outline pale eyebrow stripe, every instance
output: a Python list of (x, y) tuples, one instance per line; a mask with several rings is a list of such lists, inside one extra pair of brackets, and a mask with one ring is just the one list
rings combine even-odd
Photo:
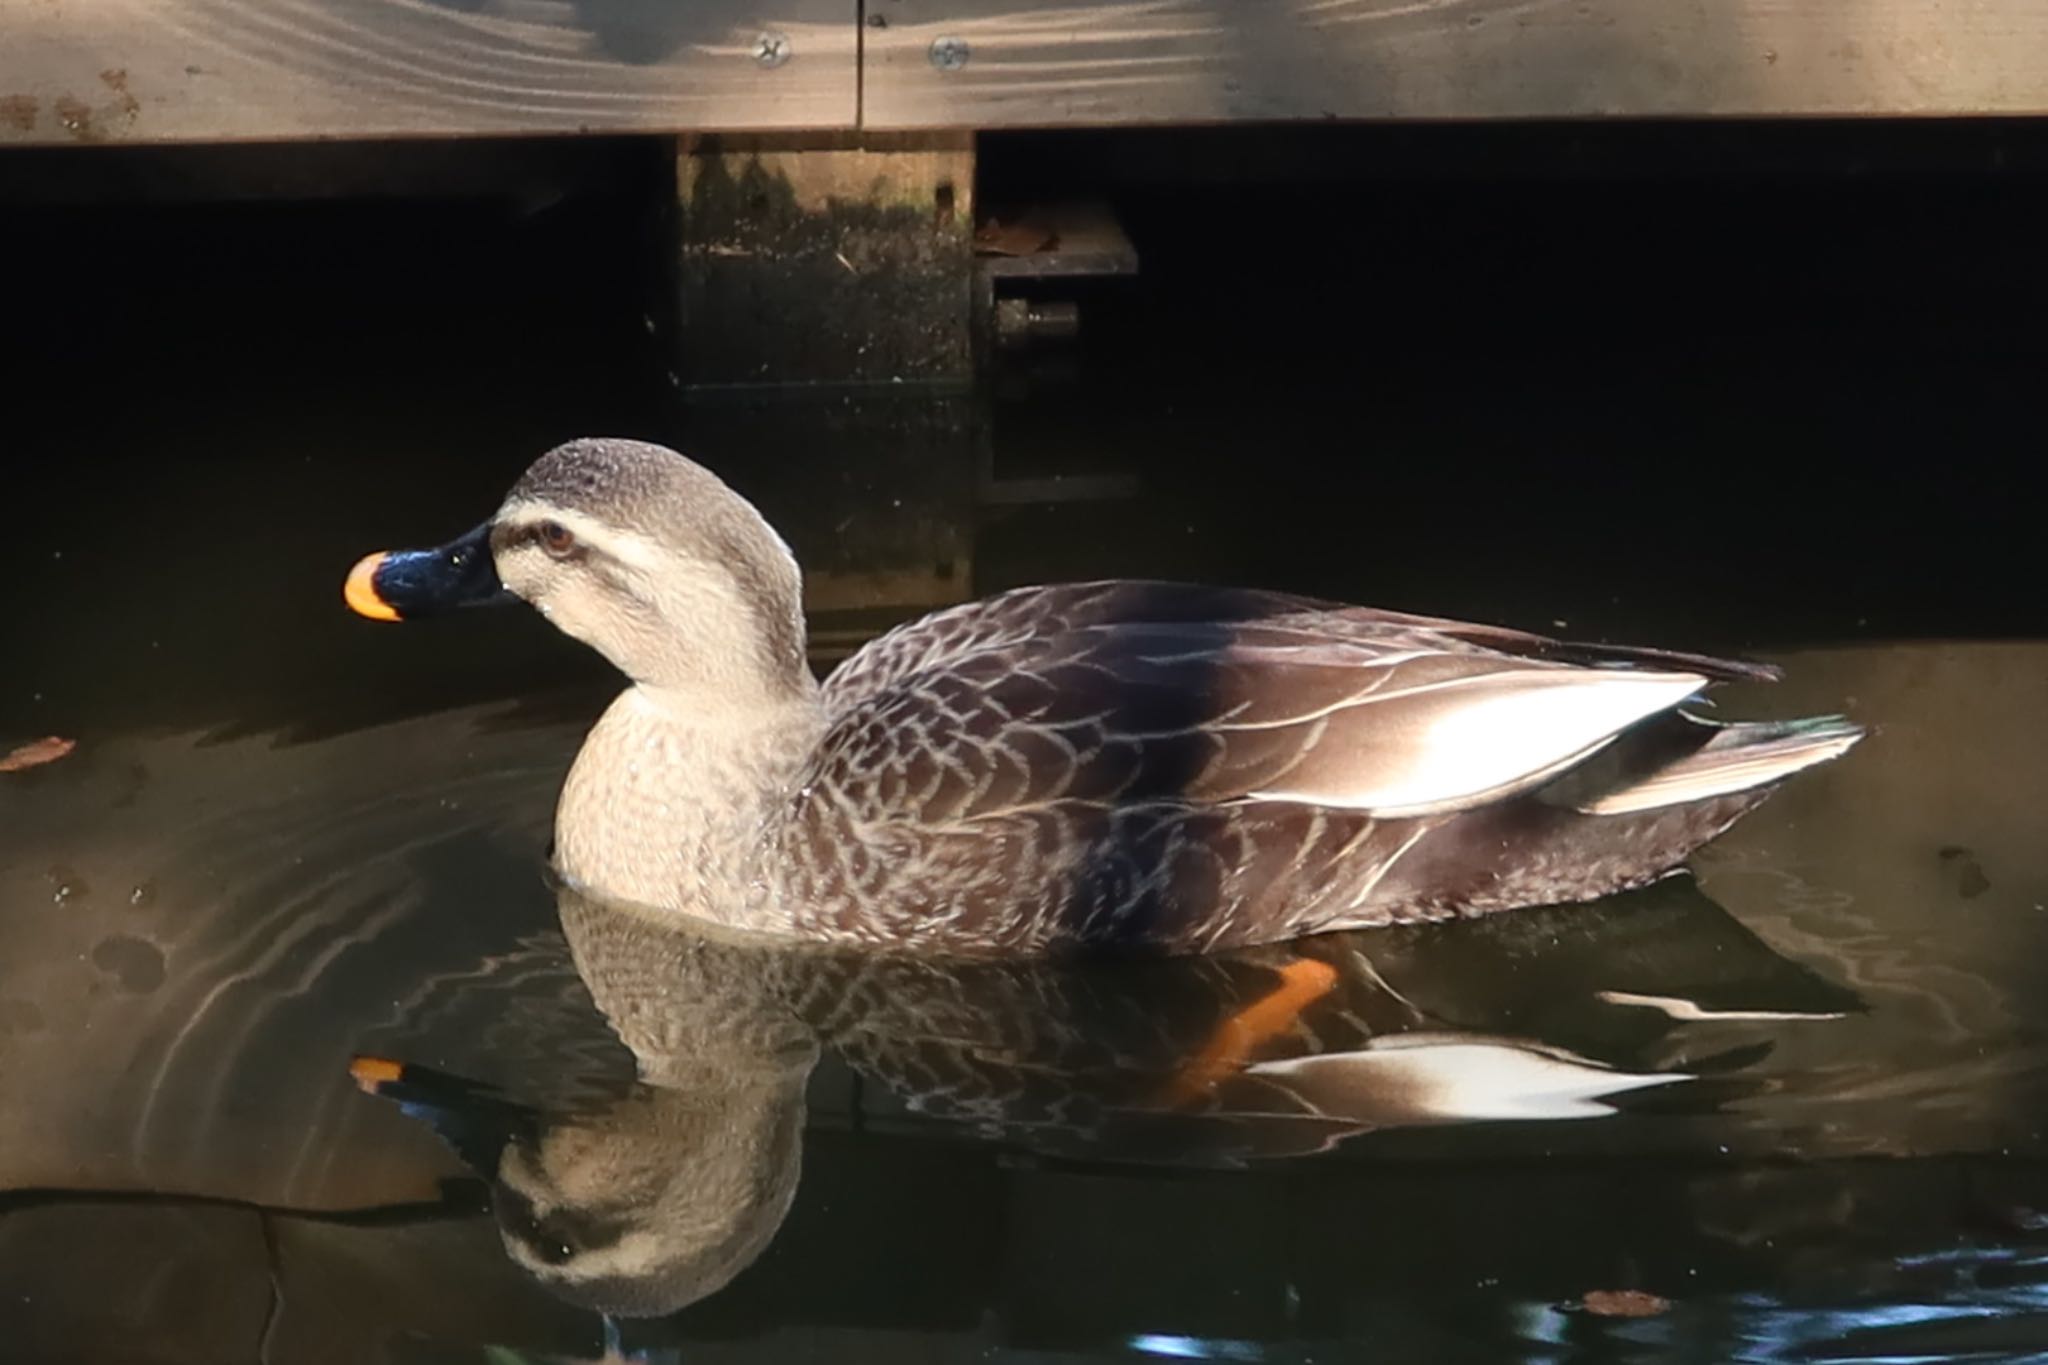
[(651, 540), (638, 534), (620, 529), (586, 514), (536, 500), (524, 499), (504, 505), (495, 519), (498, 525), (523, 537), (530, 537), (537, 532), (537, 522), (552, 519), (566, 528), (582, 543), (632, 568), (648, 573), (655, 572), (661, 561), (660, 553)]

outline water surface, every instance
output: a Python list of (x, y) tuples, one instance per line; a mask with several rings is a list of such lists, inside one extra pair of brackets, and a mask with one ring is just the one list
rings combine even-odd
[[(678, 415), (621, 290), (593, 283), (605, 224), (477, 225), (480, 256), (418, 244), (403, 213), (250, 221), (219, 209), (156, 222), (184, 252), (242, 253), (225, 295), (137, 276), (90, 328), (56, 292), (33, 294), (11, 440), (20, 454), (0, 739), (76, 738), (69, 757), (0, 779), (0, 1329), (10, 1360), (1015, 1359), (2007, 1359), (2048, 1349), (2047, 992), (2048, 673), (2031, 510), (1998, 490), (1999, 419), (2025, 407), (2023, 349), (1841, 334), (1832, 350), (1689, 342), (1682, 360), (1588, 328), (1541, 355), (1505, 336), (1391, 360), (1386, 342), (1262, 357), (1260, 291), (1224, 299), (1225, 335), (1186, 336), (1168, 235), (1161, 297), (1103, 314), (1075, 379), (1033, 377), (965, 424), (837, 415), (812, 403)], [(831, 959), (667, 933), (558, 900), (541, 875), (554, 790), (614, 679), (523, 611), (384, 630), (342, 612), (338, 578), (359, 551), (462, 530), (547, 443), (590, 430), (682, 441), (760, 499), (811, 566), (821, 667), (884, 622), (957, 592), (1121, 572), (1244, 582), (1641, 643), (1745, 652), (1785, 664), (1787, 682), (1721, 694), (1730, 715), (1848, 712), (1878, 733), (1845, 761), (1797, 780), (1675, 879), (1613, 902), (1145, 969), (947, 968)], [(1302, 960), (1338, 984), (1220, 1082), (1217, 1028), (1283, 985)], [(573, 1186), (592, 1216), (577, 1227), (524, 1227), (518, 1199), (540, 1178)], [(1098, 499), (1006, 495), (1008, 480), (1111, 474)], [(606, 1301), (544, 1269), (614, 1246)], [(496, 293), (496, 270), (560, 259), (518, 303)], [(55, 380), (84, 366), (124, 400), (85, 404)], [(1640, 1291), (1650, 1317), (1587, 1312), (1592, 1291)]]

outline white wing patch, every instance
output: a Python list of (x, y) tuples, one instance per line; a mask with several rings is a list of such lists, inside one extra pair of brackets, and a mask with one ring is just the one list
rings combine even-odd
[(1608, 1004), (1654, 1009), (1677, 1021), (1692, 1022), (1835, 1020), (1847, 1017), (1843, 1012), (1812, 1012), (1753, 1009), (1710, 1010), (1687, 998), (1645, 994), (1613, 990), (1596, 991), (1596, 998)]
[[(1248, 792), (1248, 799), (1303, 802), (1393, 817), (1426, 814), (1524, 790), (1588, 756), (1633, 723), (1674, 706), (1702, 690), (1708, 679), (1689, 673), (1613, 672), (1549, 668), (1508, 670), (1448, 681), (1427, 689), (1361, 698), (1356, 706), (1389, 706), (1384, 736), (1351, 764), (1314, 763), (1314, 780)], [(1388, 702), (1420, 701), (1397, 716)]]
[(1736, 793), (1781, 780), (1796, 772), (1839, 757), (1863, 738), (1862, 732), (1846, 725), (1837, 730), (1747, 746), (1709, 747), (1626, 788), (1609, 793), (1578, 807), (1585, 813), (1596, 815), (1628, 814)]
[(1380, 1039), (1363, 1050), (1255, 1064), (1245, 1074), (1286, 1086), (1322, 1112), (1378, 1125), (1485, 1120), (1571, 1120), (1604, 1117), (1616, 1111), (1603, 1100), (1620, 1093), (1690, 1080), (1687, 1073), (1640, 1073), (1620, 1071), (1562, 1050), (1511, 1039), (1423, 1034)]

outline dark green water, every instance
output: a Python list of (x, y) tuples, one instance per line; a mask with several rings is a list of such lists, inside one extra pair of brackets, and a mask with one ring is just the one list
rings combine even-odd
[[(1149, 282), (1096, 301), (1075, 372), (1010, 382), (989, 405), (674, 407), (601, 201), (511, 221), (484, 205), (157, 210), (129, 224), (46, 210), (8, 229), (25, 277), (6, 352), (10, 505), (0, 749), (49, 733), (78, 741), (63, 760), (0, 778), (0, 1357), (10, 1361), (1013, 1360), (1993, 1360), (2048, 1352), (2048, 994), (2048, 682), (2036, 513), (2013, 468), (2036, 445), (2037, 344), (1995, 298), (1886, 255), (1912, 194), (1804, 206), (1839, 249), (1729, 258), (1715, 233), (1782, 200), (1758, 187), (1526, 201), (1438, 186), (1370, 216), (1398, 275), (1334, 250), (1217, 273), (1214, 241), (1245, 241), (1230, 200), (1132, 203)], [(355, 554), (468, 527), (541, 448), (587, 431), (682, 443), (755, 496), (813, 568), (820, 664), (917, 602), (1037, 580), (1138, 572), (1291, 588), (1398, 607), (1781, 661), (1787, 682), (1725, 693), (1731, 714), (1849, 712), (1879, 733), (1844, 762), (1796, 781), (1673, 881), (1606, 905), (1312, 945), (1343, 983), (1304, 1035), (1265, 1044), (1266, 1073), (1184, 1099), (1214, 1025), (1270, 990), (1285, 956), (1134, 970), (942, 972), (647, 942), (554, 898), (540, 876), (555, 787), (613, 679), (523, 611), (394, 630), (348, 617), (337, 588)], [(615, 1248), (620, 1278), (677, 1311), (607, 1320), (514, 1263), (501, 1230)], [(516, 1192), (543, 1178), (569, 1188), (603, 1225), (519, 1231)], [(1370, 1059), (1334, 1085), (1276, 1064), (1331, 1052)], [(1584, 239), (1618, 202), (1636, 203), (1659, 250), (1615, 232)], [(1588, 1293), (1631, 1290), (1661, 1301), (1640, 1319), (1586, 1311)], [(380, 1096), (350, 1080), (359, 1053), (413, 1068)], [(1117, 479), (1102, 498), (1047, 500), (1053, 474)], [(1692, 260), (1651, 300), (1628, 266)], [(2005, 237), (2044, 217), (2033, 190), (2006, 205)], [(1312, 338), (1287, 321), (1319, 300), (1341, 327)], [(1516, 223), (1518, 250), (1499, 249), (1479, 221)]]

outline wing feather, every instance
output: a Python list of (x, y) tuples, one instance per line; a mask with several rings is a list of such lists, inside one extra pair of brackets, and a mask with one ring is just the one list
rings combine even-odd
[[(938, 614), (883, 638), (853, 658), (826, 686), (833, 721), (807, 785), (831, 787), (857, 821), (941, 824), (1025, 811), (1060, 802), (1217, 804), (1277, 800), (1394, 816), (1457, 810), (1527, 789), (1591, 753), (1638, 720), (1676, 705), (1737, 666), (1706, 660), (1698, 670), (1545, 657), (1563, 650), (1586, 650), (1512, 632), (1257, 593), (1124, 583), (1027, 590)], [(1454, 632), (1534, 644), (1521, 653), (1479, 644)]]

